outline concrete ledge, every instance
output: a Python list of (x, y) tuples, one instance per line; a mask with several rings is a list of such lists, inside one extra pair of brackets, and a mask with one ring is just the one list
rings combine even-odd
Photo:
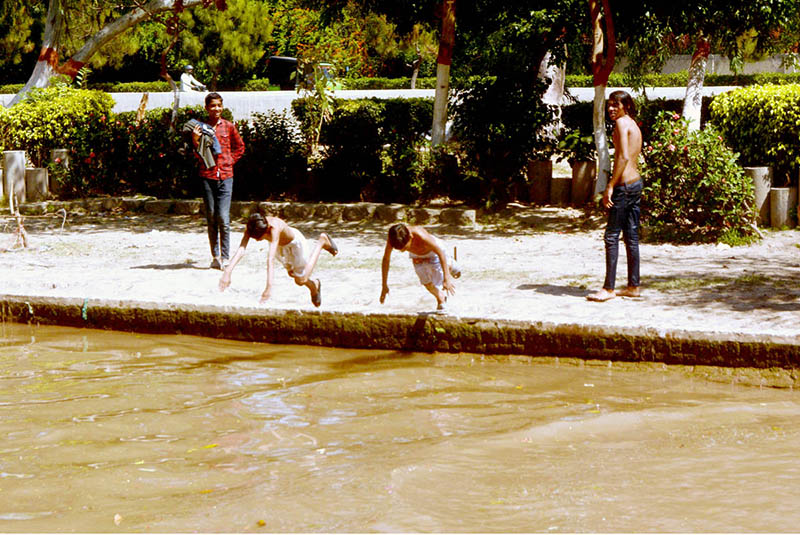
[(755, 384), (784, 387), (800, 386), (797, 370), (800, 365), (800, 342), (794, 337), (720, 334), (684, 331), (660, 331), (644, 328), (627, 329), (569, 324), (532, 323), (422, 314), (400, 315), (348, 313), (184, 305), (147, 302), (0, 295), (0, 319), (7, 321), (162, 334), (173, 333), (280, 344), (304, 344), (351, 348), (386, 349), (427, 352), (457, 352), (575, 358), (586, 361), (655, 362), (678, 365), (761, 369)]
[[(417, 224), (432, 224), (437, 223), (456, 226), (473, 226), (476, 222), (476, 213), (475, 209), (457, 208), (440, 208), (416, 207), (399, 204), (385, 204), (364, 202), (356, 203), (313, 203), (234, 201), (231, 205), (231, 218), (245, 220), (259, 205), (265, 213), (291, 221), (323, 220), (335, 222), (347, 221), (352, 222), (372, 220), (387, 224), (406, 221)], [(62, 208), (69, 213), (96, 213), (116, 211), (131, 212), (140, 212), (162, 215), (174, 213), (180, 215), (205, 215), (204, 201), (197, 199), (176, 200), (148, 197), (101, 197), (66, 201), (54, 200), (21, 204), (20, 211), (23, 215), (39, 215), (56, 212)]]

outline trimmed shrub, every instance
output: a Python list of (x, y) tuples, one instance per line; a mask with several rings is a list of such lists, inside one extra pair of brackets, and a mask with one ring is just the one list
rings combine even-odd
[(380, 134), (381, 109), (377, 103), (370, 101), (341, 101), (333, 112), (331, 120), (323, 126), (319, 142), (324, 146), (324, 158), (319, 169), (316, 186), (321, 200), (330, 201), (347, 201), (366, 200), (371, 198), (372, 187), (382, 174), (381, 152), (383, 143)]
[(278, 113), (271, 111), (267, 113), (255, 113), (251, 124), (243, 121), (237, 125), (246, 147), (245, 154), (236, 166), (236, 186), (234, 190), (234, 196), (255, 200), (286, 197), (297, 199), (312, 199), (313, 192), (306, 190), (307, 176), (307, 153), (296, 120), (286, 112)]
[[(143, 93), (148, 92), (171, 92), (172, 90), (167, 81), (151, 81), (149, 82), (135, 82), (113, 83), (91, 83), (89, 84), (92, 89), (97, 90), (114, 93), (119, 92), (139, 92)], [(179, 86), (180, 82), (176, 80), (176, 85)]]
[(241, 89), (243, 91), (273, 91), (280, 90), (279, 86), (270, 84), (269, 79), (265, 78), (260, 79), (255, 79), (249, 80), (245, 83)]
[(753, 201), (753, 185), (737, 162), (737, 155), (725, 145), (723, 139), (712, 125), (697, 131), (688, 131), (688, 122), (675, 113), (661, 112), (655, 122), (650, 142), (645, 145), (643, 152), (645, 164), (642, 169), (644, 184), (642, 217), (649, 238), (680, 242), (712, 242), (724, 239), (741, 241), (741, 237), (751, 237), (754, 232), (751, 225), (754, 220)]
[[(433, 99), (373, 99), (350, 100), (335, 99), (333, 119), (323, 125), (320, 142), (324, 147), (323, 153), (324, 159), (319, 161), (313, 177), (316, 191), (327, 191), (325, 198), (337, 198), (348, 201), (361, 200), (403, 202), (418, 198), (426, 189), (425, 182), (420, 177), (421, 168), (425, 165), (420, 149), (426, 142), (424, 136), (432, 124)], [(308, 146), (313, 135), (314, 122), (319, 119), (313, 109), (313, 99), (297, 99), (291, 104)], [(336, 185), (337, 177), (344, 177), (344, 183)], [(339, 191), (328, 191), (335, 185)], [(355, 130), (363, 128), (363, 132)]]
[(547, 147), (550, 143), (544, 136), (544, 128), (554, 120), (553, 108), (542, 103), (541, 97), (545, 89), (545, 83), (540, 80), (533, 82), (525, 76), (514, 77), (508, 76), (503, 78), (475, 80), (468, 89), (461, 91), (454, 106), (454, 131), (466, 157), (465, 164), (484, 180), (482, 198), (487, 207), (501, 206), (510, 200), (516, 184), (523, 184), (526, 179), (523, 173), (525, 166), (535, 153)]
[(44, 89), (32, 89), (23, 101), (10, 108), (0, 108), (0, 150), (25, 150), (35, 166), (42, 166), (49, 157), (50, 149), (68, 146), (75, 141), (77, 131), (88, 125), (92, 128), (101, 127), (100, 118), (108, 116), (114, 103), (110, 96), (102, 92), (74, 89), (64, 85), (57, 85)]
[(711, 119), (731, 147), (740, 153), (740, 160), (743, 166), (760, 166), (771, 165), (777, 184), (794, 182), (794, 177), (800, 164), (800, 84), (780, 85), (752, 86), (725, 93), (717, 96), (711, 105)]
[[(411, 85), (411, 78), (406, 77), (404, 78), (346, 78), (341, 80), (346, 90), (390, 89), (410, 89)], [(436, 77), (418, 77), (415, 86), (416, 89), (435, 89)]]
[(24, 86), (24, 84), (20, 83), (18, 84), (3, 84), (5, 85), (0, 84), (0, 94), (15, 94), (19, 92)]

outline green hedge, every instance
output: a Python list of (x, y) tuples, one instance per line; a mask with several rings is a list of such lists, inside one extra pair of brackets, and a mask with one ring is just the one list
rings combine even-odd
[[(385, 89), (410, 89), (411, 85), (410, 78), (355, 78), (351, 79), (342, 79), (345, 89), (352, 90)], [(427, 77), (425, 78), (417, 78), (415, 86), (416, 89), (435, 89), (436, 77)]]
[[(763, 84), (789, 84), (800, 83), (800, 73), (778, 73), (767, 72), (763, 73), (727, 75), (707, 73), (704, 80), (704, 86), (743, 86)], [(644, 77), (646, 87), (685, 87), (688, 82), (688, 71), (682, 71), (677, 73), (665, 74), (652, 74)], [(567, 87), (593, 87), (593, 79), (591, 75), (567, 75), (565, 83)], [(626, 74), (614, 72), (609, 76), (608, 87), (631, 87), (631, 80)]]
[[(332, 119), (324, 124), (320, 136), (320, 143), (324, 148), (322, 158), (314, 167), (311, 187), (321, 200), (340, 201), (374, 200), (384, 202), (408, 202), (427, 192), (419, 177), (423, 164), (419, 148), (424, 142), (424, 135), (429, 131), (432, 121), (433, 99), (372, 99), (353, 100), (335, 99)], [(312, 113), (313, 99), (297, 99), (292, 104), (293, 111), (301, 125), (301, 130), (306, 138), (305, 146), (310, 146), (316, 114)]]
[(77, 90), (61, 84), (44, 89), (33, 89), (26, 99), (11, 108), (0, 108), (0, 150), (26, 150), (34, 165), (39, 166), (48, 159), (50, 150), (64, 146), (72, 141), (81, 125), (88, 124), (99, 127), (108, 116), (114, 104), (113, 100), (108, 94), (96, 91)]
[(786, 184), (795, 182), (794, 178), (800, 165), (800, 84), (782, 85), (751, 86), (718, 95), (711, 104), (711, 119), (731, 147), (740, 154), (740, 160), (743, 166), (773, 166), (775, 184)]

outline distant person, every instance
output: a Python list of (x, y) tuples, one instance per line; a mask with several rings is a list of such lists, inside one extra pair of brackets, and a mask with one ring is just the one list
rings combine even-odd
[(185, 72), (181, 75), (180, 82), (180, 90), (183, 92), (202, 91), (206, 91), (206, 86), (193, 77), (193, 65), (185, 65)]
[(448, 293), (452, 295), (456, 292), (451, 278), (459, 278), (461, 273), (453, 260), (447, 256), (442, 242), (422, 227), (403, 224), (397, 224), (390, 227), (382, 263), (382, 289), (379, 303), (384, 303), (386, 297), (389, 292), (388, 281), (391, 254), (393, 250), (407, 251), (411, 260), (420, 283), (437, 299), (437, 311), (444, 311)]
[(313, 281), (310, 278), (323, 249), (335, 257), (338, 253), (338, 248), (328, 234), (322, 233), (312, 246), (299, 230), (290, 226), (280, 218), (254, 213), (249, 217), (244, 235), (238, 248), (230, 263), (226, 267), (219, 283), (219, 288), (222, 292), (230, 285), (232, 271), (244, 255), (250, 238), (260, 241), (264, 239), (270, 242), (267, 258), (267, 278), (266, 287), (260, 298), (261, 304), (269, 299), (273, 283), (275, 258), (281, 262), (297, 285), (305, 286), (309, 289), (312, 303), (318, 308), (321, 304), (321, 281), (317, 279)]
[[(213, 129), (219, 144), (219, 154), (212, 154), (214, 166), (209, 167), (200, 155), (195, 153), (199, 163), (199, 174), (203, 182), (204, 199), (209, 243), (212, 256), (211, 269), (222, 269), (229, 256), (230, 226), (230, 207), (232, 195), (234, 173), (233, 166), (245, 152), (245, 145), (234, 124), (222, 118), (223, 102), (221, 95), (213, 92), (205, 96), (205, 105), (208, 116), (207, 124)], [(201, 124), (197, 123), (191, 133), (192, 141), (197, 151), (203, 132)]]
[[(623, 91), (614, 91), (609, 95), (607, 105), (608, 114), (614, 123), (613, 133), (614, 155), (613, 171), (602, 199), (602, 205), (609, 209), (608, 221), (604, 236), (606, 256), (606, 275), (602, 289), (587, 296), (588, 300), (604, 302), (617, 296), (628, 297), (640, 297), (640, 267), (639, 244), (640, 201), (643, 185), (638, 168), (638, 160), (642, 145), (642, 134), (634, 118), (636, 113), (635, 103), (629, 93)], [(615, 292), (615, 281), (617, 267), (620, 231), (622, 232), (626, 250), (628, 279), (626, 288)]]

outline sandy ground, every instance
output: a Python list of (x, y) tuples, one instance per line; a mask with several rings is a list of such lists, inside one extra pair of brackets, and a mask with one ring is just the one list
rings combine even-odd
[[(735, 248), (711, 245), (673, 245), (641, 244), (643, 297), (639, 299), (618, 298), (606, 303), (589, 303), (584, 296), (602, 286), (604, 267), (601, 217), (588, 218), (580, 209), (520, 208), (471, 228), (427, 227), (445, 241), (450, 251), (455, 248), (463, 274), (448, 304), (448, 314), (464, 317), (612, 326), (634, 325), (666, 330), (791, 335), (800, 335), (800, 231), (767, 231), (765, 240), (755, 245)], [(234, 272), (231, 287), (222, 294), (216, 286), (222, 272), (211, 269), (204, 220), (193, 216), (99, 215), (69, 216), (63, 226), (60, 215), (25, 217), (30, 247), (0, 253), (0, 294), (148, 301), (170, 304), (207, 304), (233, 307), (257, 305), (266, 280), (266, 242), (251, 242), (247, 255)], [(322, 281), (323, 303), (319, 310), (370, 313), (417, 313), (434, 310), (436, 301), (419, 285), (407, 254), (394, 253), (389, 277), (390, 293), (385, 304), (380, 305), (380, 265), (388, 225), (369, 223), (340, 224), (324, 221), (290, 222), (313, 240), (322, 230), (334, 237), (341, 252), (335, 258), (323, 252), (314, 275)], [(264, 308), (313, 310), (307, 289), (298, 286), (278, 267), (272, 298)], [(0, 248), (11, 244), (15, 226), (10, 217), (0, 219)], [(618, 273), (618, 286), (625, 286), (626, 268), (623, 248)], [(237, 246), (244, 230), (240, 221), (233, 225), (232, 246)]]

